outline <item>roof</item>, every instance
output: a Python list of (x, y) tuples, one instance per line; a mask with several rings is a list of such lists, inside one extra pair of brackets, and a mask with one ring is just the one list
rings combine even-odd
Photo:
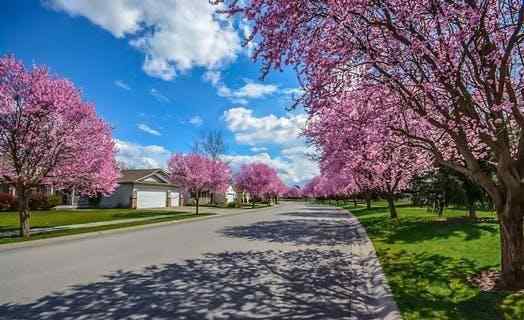
[(159, 173), (167, 177), (167, 173), (162, 169), (157, 169), (159, 168), (155, 169), (135, 169), (123, 170), (120, 172), (121, 176), (118, 182), (122, 183), (125, 182), (139, 182), (138, 180), (144, 179), (145, 178), (156, 173)]

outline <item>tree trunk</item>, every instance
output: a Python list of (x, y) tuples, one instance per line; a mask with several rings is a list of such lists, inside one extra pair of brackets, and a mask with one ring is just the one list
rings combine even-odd
[(474, 219), (478, 218), (477, 217), (476, 213), (476, 209), (474, 205), (469, 205), (468, 211), (469, 213), (469, 218)]
[(357, 206), (357, 200), (355, 199), (354, 198), (353, 202), (355, 209)]
[(17, 187), (16, 192), (19, 213), (20, 231), (20, 237), (26, 238), (30, 238), (30, 221), (29, 198), (29, 193), (25, 187)]
[(366, 205), (367, 209), (371, 209), (372, 203), (371, 197), (370, 195), (366, 195)]
[(398, 217), (397, 211), (395, 205), (394, 197), (392, 196), (388, 196), (387, 198), (389, 210), (390, 212), (390, 218), (393, 219), (397, 219)]
[(199, 215), (199, 206), (200, 192), (196, 192), (196, 215)]
[(439, 200), (437, 200), (437, 213), (439, 217), (442, 217), (443, 215), (444, 205), (443, 201)]
[(502, 277), (504, 282), (507, 287), (518, 289), (524, 288), (524, 235), (523, 224), (524, 220), (522, 214), (520, 205), (519, 205), (505, 207), (503, 214), (499, 214), (501, 234), (501, 263)]

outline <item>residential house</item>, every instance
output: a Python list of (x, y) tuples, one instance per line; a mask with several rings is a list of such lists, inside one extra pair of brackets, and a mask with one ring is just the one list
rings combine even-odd
[[(81, 195), (73, 189), (69, 190), (56, 190), (51, 186), (43, 186), (35, 188), (35, 192), (43, 193), (48, 195), (57, 194), (61, 195), (64, 203), (56, 208), (83, 208), (90, 207), (113, 208), (161, 208), (182, 206), (183, 202), (183, 194), (180, 188), (170, 183), (168, 174), (165, 170), (159, 169), (137, 169), (135, 170), (122, 170), (116, 190), (110, 195), (97, 198), (91, 198)], [(15, 196), (15, 191), (12, 186), (5, 184), (0, 184), (0, 192), (8, 192)]]
[(133, 169), (131, 170), (122, 170), (117, 189), (110, 195), (99, 199), (98, 206), (104, 208), (156, 208), (177, 207), (183, 205), (183, 194), (180, 188), (170, 182), (168, 174), (164, 169)]

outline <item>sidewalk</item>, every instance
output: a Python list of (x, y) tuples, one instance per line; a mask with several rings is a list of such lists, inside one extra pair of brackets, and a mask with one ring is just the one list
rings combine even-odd
[(362, 319), (373, 320), (401, 320), (402, 318), (384, 273), (372, 242), (369, 238), (365, 229), (356, 217), (351, 214), (350, 223), (353, 227), (358, 241), (354, 241), (351, 246), (352, 258), (351, 264), (354, 275), (354, 279), (352, 285), (354, 291), (359, 298), (352, 299), (351, 304), (352, 315), (351, 320), (358, 320)]

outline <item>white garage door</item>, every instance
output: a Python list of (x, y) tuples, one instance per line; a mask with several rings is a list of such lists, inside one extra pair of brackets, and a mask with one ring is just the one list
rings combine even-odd
[(166, 206), (166, 191), (137, 191), (137, 208), (162, 208)]

